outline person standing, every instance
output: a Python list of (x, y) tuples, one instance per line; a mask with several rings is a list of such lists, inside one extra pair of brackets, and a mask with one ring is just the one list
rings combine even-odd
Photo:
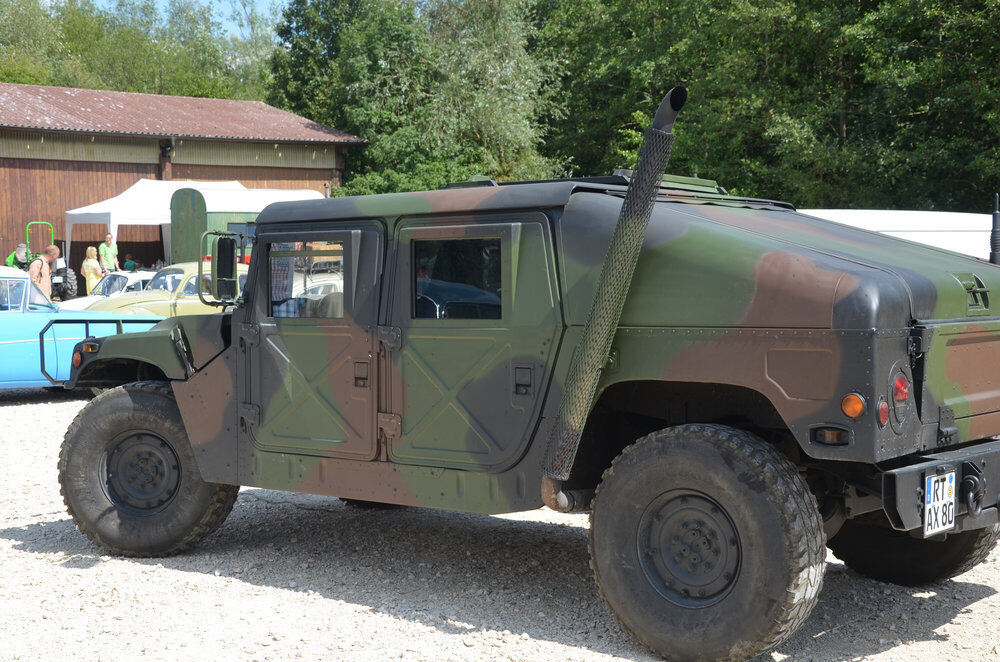
[(17, 245), (16, 249), (6, 258), (5, 265), (15, 267), (23, 270), (27, 269), (30, 262), (27, 252), (27, 244), (23, 243)]
[(102, 277), (102, 269), (98, 257), (97, 247), (92, 246), (88, 246), (86, 250), (86, 257), (82, 264), (81, 271), (85, 279), (87, 296), (91, 294), (93, 289)]
[(118, 256), (118, 247), (114, 242), (112, 233), (108, 233), (105, 238), (105, 242), (101, 244), (99, 249), (100, 259), (100, 264), (102, 269), (105, 273), (119, 269)]
[(51, 274), (51, 264), (59, 257), (60, 251), (58, 247), (54, 245), (49, 245), (44, 250), (42, 254), (34, 259), (30, 264), (28, 268), (28, 274), (31, 279), (38, 287), (47, 299), (51, 300), (52, 287)]

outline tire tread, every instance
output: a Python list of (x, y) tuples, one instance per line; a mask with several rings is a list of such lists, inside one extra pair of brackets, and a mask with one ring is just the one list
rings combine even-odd
[[(785, 592), (785, 597), (768, 633), (758, 641), (750, 644), (753, 648), (733, 655), (728, 659), (741, 660), (761, 654), (783, 642), (806, 621), (816, 604), (822, 588), (825, 565), (825, 536), (816, 500), (799, 475), (796, 467), (774, 447), (751, 433), (721, 425), (695, 424), (667, 428), (647, 435), (625, 448), (605, 471), (595, 493), (594, 504), (600, 500), (602, 489), (623, 463), (647, 453), (656, 453), (672, 439), (680, 435), (697, 435), (706, 443), (726, 446), (732, 452), (742, 457), (762, 473), (775, 503), (780, 504), (792, 543), (790, 572), (795, 579)], [(590, 564), (601, 597), (606, 607), (620, 627), (636, 641), (657, 655), (663, 655), (618, 617), (605, 594), (601, 577), (595, 560), (593, 513), (592, 509), (589, 535)]]

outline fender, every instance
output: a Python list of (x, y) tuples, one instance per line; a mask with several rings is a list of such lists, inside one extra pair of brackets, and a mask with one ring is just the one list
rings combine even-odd
[(141, 367), (157, 369), (167, 380), (185, 380), (206, 365), (230, 344), (231, 315), (227, 313), (212, 315), (191, 315), (166, 319), (147, 331), (86, 340), (74, 346), (74, 354), (79, 352), (82, 359), (79, 366), (74, 366), (66, 386), (70, 388), (77, 386), (114, 386), (140, 378), (138, 371)]

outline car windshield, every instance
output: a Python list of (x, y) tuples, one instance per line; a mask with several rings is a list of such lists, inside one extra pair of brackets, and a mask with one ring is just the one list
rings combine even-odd
[(169, 292), (175, 291), (181, 282), (183, 277), (183, 270), (179, 269), (165, 269), (158, 272), (151, 280), (147, 288), (149, 290), (165, 290)]
[(20, 312), (21, 310), (25, 293), (27, 280), (23, 279), (2, 279), (0, 282), (0, 312)]
[(114, 274), (109, 274), (100, 280), (91, 293), (103, 296), (110, 296), (122, 290), (125, 285), (127, 280), (125, 276)]

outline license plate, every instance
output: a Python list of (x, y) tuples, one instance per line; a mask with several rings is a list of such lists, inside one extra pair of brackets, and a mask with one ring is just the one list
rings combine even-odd
[(925, 476), (924, 522), (924, 537), (930, 536), (953, 529), (955, 525), (956, 505), (956, 495), (955, 472), (945, 473)]
[(62, 283), (63, 281), (63, 277), (59, 276), (56, 276), (52, 277), (52, 282), (55, 283)]

